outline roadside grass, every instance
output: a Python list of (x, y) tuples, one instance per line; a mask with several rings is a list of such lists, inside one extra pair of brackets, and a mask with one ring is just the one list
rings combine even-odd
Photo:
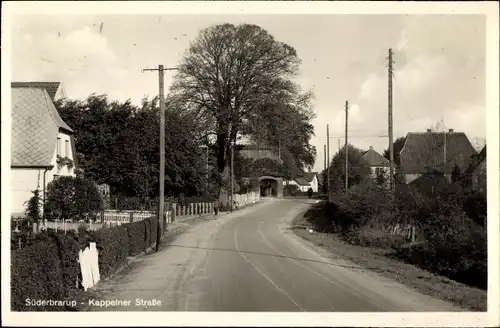
[[(296, 218), (293, 223), (292, 227), (296, 235), (315, 244), (331, 252), (333, 256), (337, 256), (362, 266), (379, 274), (397, 281), (407, 286), (411, 287), (424, 294), (450, 302), (471, 311), (487, 311), (487, 291), (477, 288), (471, 287), (439, 275), (434, 274), (402, 261), (394, 257), (394, 250), (387, 248), (364, 247), (347, 243), (337, 233), (323, 232), (318, 232), (318, 229), (325, 220), (324, 215), (324, 202), (312, 206), (304, 215)], [(314, 229), (313, 233), (307, 232), (308, 228)]]

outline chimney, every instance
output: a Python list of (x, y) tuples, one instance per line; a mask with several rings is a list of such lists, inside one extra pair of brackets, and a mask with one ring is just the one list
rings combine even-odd
[(372, 150), (373, 148), (373, 146), (370, 146), (369, 149)]
[(431, 131), (431, 129), (427, 129), (427, 132), (430, 133)]
[(454, 131), (454, 129), (449, 129), (449, 133), (453, 133)]

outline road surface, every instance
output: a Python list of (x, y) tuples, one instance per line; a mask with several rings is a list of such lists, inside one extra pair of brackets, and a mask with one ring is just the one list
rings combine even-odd
[(143, 257), (124, 274), (113, 281), (103, 283), (97, 288), (103, 300), (108, 300), (107, 307), (98, 306), (95, 299), (87, 310), (104, 311), (319, 311), (323, 312), (340, 311), (370, 312), (391, 311), (463, 311), (445, 302), (431, 298), (355, 265), (336, 258), (296, 236), (291, 229), (291, 221), (315, 201), (304, 199), (266, 200), (262, 203), (193, 226), (190, 231), (167, 243), (160, 252)]

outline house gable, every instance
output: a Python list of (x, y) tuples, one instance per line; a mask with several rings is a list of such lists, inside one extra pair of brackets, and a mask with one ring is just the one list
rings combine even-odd
[(372, 167), (389, 167), (391, 162), (377, 152), (371, 147), (371, 145), (369, 150), (363, 153), (362, 158)]
[(316, 172), (306, 172), (303, 177), (306, 182), (311, 183), (316, 179), (316, 184), (318, 180), (319, 182), (318, 176), (317, 178), (318, 173)]
[(463, 172), (469, 164), (471, 156), (477, 153), (464, 132), (454, 132), (451, 130), (448, 132), (438, 132), (408, 133), (403, 147), (400, 153), (400, 157), (401, 167), (404, 174), (411, 175), (421, 174), (430, 168), (442, 170), (445, 174), (450, 174), (456, 164)]
[(73, 131), (60, 117), (49, 95), (45, 89), (30, 87), (18, 87), (16, 86), (11, 88), (12, 98), (12, 117), (11, 142), (12, 146), (11, 153), (11, 167), (47, 167), (52, 165), (52, 159), (54, 155), (58, 134), (60, 131), (72, 135)]

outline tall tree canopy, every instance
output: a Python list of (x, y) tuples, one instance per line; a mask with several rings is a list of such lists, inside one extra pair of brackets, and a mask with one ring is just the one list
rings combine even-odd
[(265, 143), (265, 146), (277, 146), (278, 140), (285, 152), (289, 151), (292, 164), (298, 167), (314, 163), (315, 149), (308, 143), (313, 131), (309, 121), (312, 116), (310, 100), (312, 93), (303, 93), (293, 79), (298, 73), (300, 61), (294, 48), (284, 43), (275, 40), (273, 36), (259, 26), (246, 24), (240, 25), (223, 24), (210, 27), (201, 31), (197, 39), (193, 41), (185, 54), (171, 88), (172, 95), (186, 107), (201, 124), (206, 135), (214, 135), (216, 139), (216, 167), (222, 181), (227, 178), (230, 149), (230, 144), (236, 140), (238, 136), (249, 136), (253, 141)]
[[(104, 95), (92, 95), (84, 101), (74, 101), (70, 100), (58, 101), (56, 105), (61, 116), (75, 131), (77, 156), (87, 178), (91, 179), (98, 183), (106, 183), (110, 185), (112, 193), (116, 195), (150, 198), (158, 196), (159, 158), (159, 111), (157, 98), (152, 100), (144, 99), (141, 106), (135, 106), (129, 102), (122, 103), (111, 101)], [(206, 150), (202, 149), (202, 145), (190, 123), (193, 119), (191, 113), (182, 111), (175, 102), (168, 101), (166, 107), (165, 164), (165, 191), (168, 196), (176, 196), (182, 193), (186, 195), (197, 195), (205, 192), (206, 180)], [(209, 164), (213, 164), (212, 155), (209, 151)]]
[[(351, 145), (348, 145), (348, 187), (359, 184), (369, 178), (371, 174), (371, 169), (369, 165), (362, 157), (363, 151)], [(330, 188), (333, 190), (341, 190), (345, 188), (345, 145), (333, 157), (330, 167)]]

